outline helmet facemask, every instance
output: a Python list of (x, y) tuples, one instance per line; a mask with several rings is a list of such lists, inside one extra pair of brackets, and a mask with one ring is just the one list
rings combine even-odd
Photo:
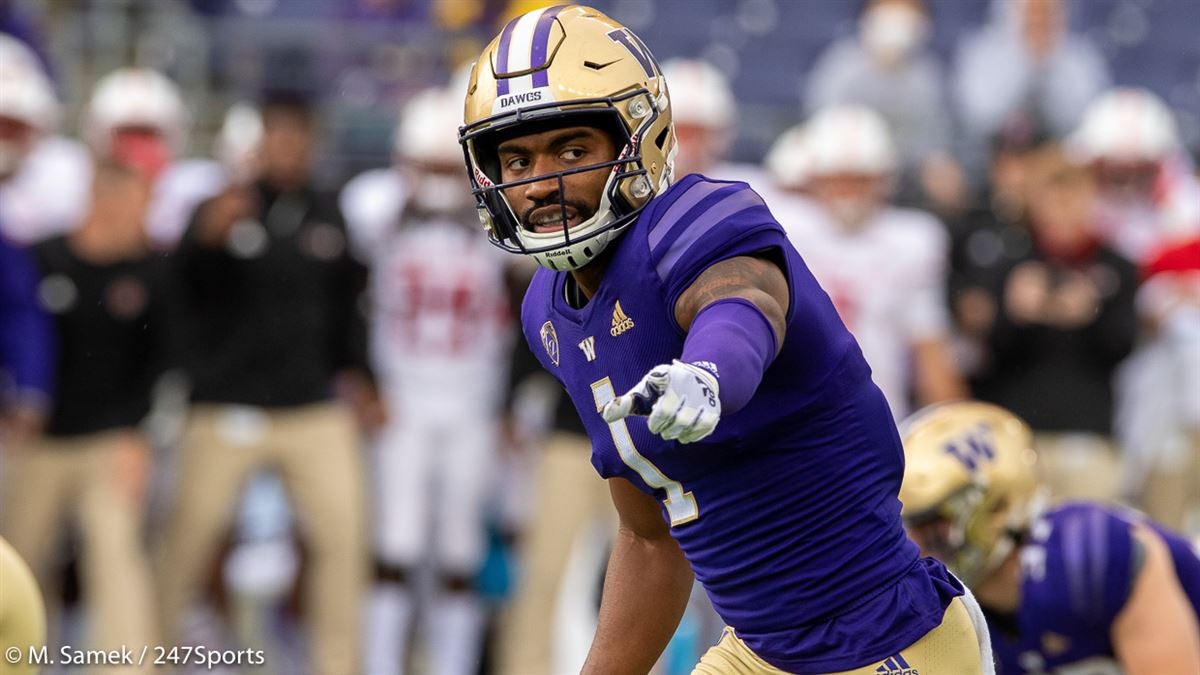
[(920, 547), (923, 554), (944, 561), (954, 574), (967, 585), (972, 587), (990, 578), (1018, 546), (1028, 526), (1044, 509), (1045, 501), (1042, 491), (1036, 491), (1026, 503), (1018, 503), (991, 494), (983, 483), (972, 483), (926, 511), (904, 516), (905, 529)]
[[(634, 221), (649, 198), (670, 184), (671, 168), (664, 168), (659, 186), (652, 186), (641, 152), (641, 144), (666, 107), (665, 95), (658, 101), (643, 87), (617, 96), (528, 107), (516, 112), (491, 117), (462, 128), (460, 136), (481, 221), (492, 243), (505, 251), (532, 256), (541, 266), (556, 270), (578, 269), (593, 260), (626, 227)], [(557, 172), (506, 182), (501, 180), (497, 149), (503, 140), (571, 126), (586, 126), (601, 129), (611, 137), (618, 152), (613, 159)], [(505, 196), (506, 190), (548, 179), (557, 180), (563, 227), (561, 231), (536, 232), (526, 227)], [(568, 229), (566, 216), (569, 197), (565, 189), (565, 176), (606, 169), (610, 171), (598, 203), (589, 217)], [(628, 128), (618, 109), (639, 122), (635, 131)], [(648, 142), (665, 143), (667, 134), (661, 133)]]

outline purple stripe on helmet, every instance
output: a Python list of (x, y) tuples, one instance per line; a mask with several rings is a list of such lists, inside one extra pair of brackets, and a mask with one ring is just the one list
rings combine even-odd
[(656, 266), (656, 270), (660, 279), (667, 279), (672, 269), (693, 245), (698, 240), (727, 219), (741, 212), (758, 207), (764, 207), (764, 203), (758, 195), (751, 190), (747, 189), (731, 194), (706, 211), (699, 217), (690, 223), (681, 235), (675, 240)]
[(497, 53), (497, 61), (495, 65), (497, 77), (497, 95), (500, 96), (509, 94), (509, 83), (508, 79), (500, 77), (508, 72), (508, 63), (511, 40), (515, 27), (521, 17), (516, 17), (509, 22), (503, 29), (500, 37), (500, 41)]
[[(530, 68), (538, 68), (546, 65), (548, 53), (550, 31), (556, 15), (567, 6), (560, 5), (546, 9), (539, 18), (535, 28), (532, 44), (530, 63)], [(548, 86), (548, 70), (544, 68), (533, 74), (532, 87), (543, 87)]]

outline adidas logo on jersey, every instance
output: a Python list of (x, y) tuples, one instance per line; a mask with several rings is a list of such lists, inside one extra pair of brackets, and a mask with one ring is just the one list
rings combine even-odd
[(635, 326), (634, 321), (625, 314), (618, 299), (615, 304), (612, 317), (612, 325), (610, 333), (614, 337), (618, 336), (631, 329)]
[(875, 671), (879, 675), (919, 675), (918, 670), (912, 667), (900, 654), (897, 654), (885, 660)]

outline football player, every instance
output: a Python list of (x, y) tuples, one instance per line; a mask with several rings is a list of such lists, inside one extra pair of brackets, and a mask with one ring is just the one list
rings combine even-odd
[(1125, 363), (1116, 382), (1118, 408), (1116, 430), (1126, 454), (1128, 488), (1141, 496), (1141, 503), (1152, 517), (1179, 528), (1200, 511), (1200, 413), (1197, 409), (1194, 380), (1200, 369), (1200, 332), (1196, 328), (1195, 308), (1200, 304), (1200, 280), (1194, 272), (1197, 262), (1180, 268), (1177, 249), (1200, 237), (1200, 183), (1194, 177), (1172, 113), (1161, 99), (1144, 89), (1116, 88), (1092, 103), (1070, 146), (1087, 162), (1099, 188), (1099, 206), (1095, 220), (1102, 240), (1142, 268), (1145, 283), (1138, 290), (1137, 305), (1143, 330), (1134, 352)]
[(988, 618), (999, 674), (1055, 674), (1196, 675), (1200, 670), (1200, 548), (1135, 512), (1088, 502), (1069, 502), (1046, 510), (1036, 478), (1031, 431), (1023, 421), (1000, 407), (978, 402), (957, 402), (930, 407), (901, 424), (907, 464), (901, 495), (907, 528), (924, 553), (939, 557), (973, 590)]
[(594, 9), (576, 5), (535, 10), (512, 20), (484, 51), (472, 71), (461, 136), (481, 218), (492, 243), (540, 264), (521, 309), (524, 334), (545, 368), (562, 383), (580, 414), (593, 444), (592, 463), (608, 483), (621, 521), (606, 576), (599, 622), (584, 673), (647, 673), (679, 622), (695, 574), (729, 628), (697, 666), (698, 673), (980, 673), (990, 661), (981, 617), (957, 580), (904, 536), (897, 495), (902, 474), (902, 449), (884, 397), (873, 382), (857, 344), (759, 196), (744, 184), (675, 175), (671, 101), (660, 69), (638, 36)]
[(932, 213), (891, 206), (900, 161), (884, 119), (872, 109), (854, 104), (823, 108), (806, 124), (804, 134), (785, 133), (771, 154), (777, 182), (785, 185), (801, 174), (812, 199), (791, 195), (780, 198), (775, 213), (819, 282), (829, 293), (841, 317), (859, 343), (877, 383), (883, 391), (897, 420), (908, 415), (910, 390), (920, 406), (965, 396), (965, 388), (950, 354), (945, 282), (949, 245), (944, 227)]
[(180, 159), (189, 138), (189, 116), (179, 87), (164, 74), (149, 68), (122, 68), (109, 73), (97, 82), (90, 98), (81, 130), (83, 137), (96, 156), (113, 159), (136, 168), (145, 174), (153, 186), (152, 200), (147, 215), (147, 230), (153, 243), (160, 247), (173, 247), (185, 229), (189, 218), (199, 203), (215, 195), (226, 183), (226, 172), (216, 161), (201, 159)]
[(728, 78), (712, 64), (704, 60), (676, 58), (664, 62), (661, 68), (664, 78), (672, 84), (672, 119), (678, 150), (675, 169), (679, 174), (698, 173), (726, 180), (743, 180), (757, 189), (767, 182), (762, 170), (758, 166), (729, 161), (729, 154), (737, 133), (738, 107)]
[(362, 174), (347, 185), (341, 197), (353, 244), (372, 271), (371, 359), (388, 404), (388, 421), (376, 440), (379, 452), (376, 531), (377, 583), (371, 602), (366, 670), (381, 675), (405, 671), (407, 644), (415, 616), (419, 570), (431, 562), (439, 581), (424, 614), (426, 643), (435, 675), (466, 675), (476, 671), (482, 645), (483, 605), (472, 584), (485, 553), (485, 504), (495, 466), (502, 390), (514, 333), (506, 281), (507, 258), (475, 235), (472, 200), (462, 184), (462, 153), (454, 138), (461, 116), (461, 93), (437, 88), (420, 92), (405, 107), (394, 137), (395, 166)]
[(80, 222), (87, 208), (89, 197), (91, 159), (82, 144), (54, 133), (60, 112), (53, 86), (37, 57), (24, 43), (0, 31), (0, 231), (14, 241), (29, 245), (58, 234)]
[(1089, 106), (1079, 127), (1069, 139), (1070, 148), (1090, 167), (1099, 188), (1100, 203), (1097, 215), (1097, 226), (1102, 239), (1135, 263), (1144, 263), (1169, 234), (1169, 222), (1172, 212), (1184, 204), (1194, 204), (1200, 197), (1200, 188), (1192, 174), (1174, 117), (1163, 100), (1145, 89), (1115, 88), (1105, 93)]

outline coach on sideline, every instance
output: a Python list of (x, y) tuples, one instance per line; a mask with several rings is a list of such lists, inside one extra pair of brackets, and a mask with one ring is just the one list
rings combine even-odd
[(312, 673), (357, 673), (360, 656), (361, 603), (368, 564), (365, 534), (364, 477), (352, 411), (334, 400), (335, 381), (356, 381), (369, 391), (364, 322), (357, 303), (365, 272), (347, 254), (345, 227), (334, 195), (315, 188), (312, 179), (312, 151), (317, 122), (310, 102), (295, 93), (270, 96), (262, 110), (264, 129), (259, 176), (253, 184), (232, 186), (198, 208), (178, 249), (179, 302), (187, 316), (185, 364), (192, 382), (192, 408), (183, 441), (170, 514), (159, 557), (159, 585), (166, 638), (178, 640), (181, 620), (204, 580), (247, 478), (257, 470), (277, 470), (288, 492), (308, 554), (305, 593)]

